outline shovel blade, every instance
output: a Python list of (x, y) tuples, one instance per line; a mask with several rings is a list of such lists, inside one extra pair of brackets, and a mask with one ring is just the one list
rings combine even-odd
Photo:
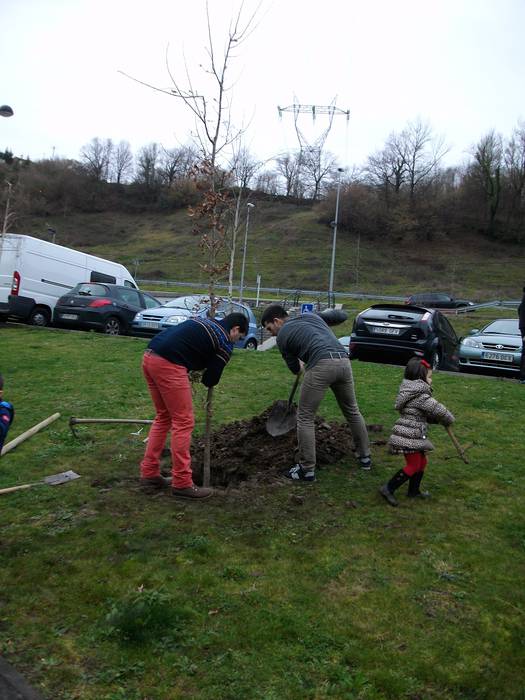
[(291, 407), (287, 401), (282, 400), (275, 403), (267, 420), (266, 425), (266, 429), (269, 434), (274, 437), (286, 434), (296, 426), (296, 406), (291, 404)]
[(65, 472), (49, 476), (44, 478), (43, 482), (49, 485), (57, 485), (71, 481), (80, 478), (80, 475), (71, 470)]

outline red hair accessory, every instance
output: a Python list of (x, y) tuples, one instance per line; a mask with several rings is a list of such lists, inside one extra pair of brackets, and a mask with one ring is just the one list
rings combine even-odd
[(431, 366), (425, 359), (421, 359), (420, 364), (430, 370)]

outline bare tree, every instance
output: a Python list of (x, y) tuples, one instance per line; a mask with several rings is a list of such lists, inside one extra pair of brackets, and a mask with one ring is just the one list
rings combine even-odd
[(329, 152), (318, 149), (309, 149), (303, 152), (302, 159), (302, 169), (309, 187), (309, 193), (311, 193), (311, 198), (315, 200), (319, 199), (321, 194), (323, 181), (329, 176), (333, 176), (337, 167), (337, 160), (335, 156)]
[(300, 197), (304, 194), (305, 187), (301, 177), (302, 169), (302, 159), (299, 150), (292, 153), (286, 153), (279, 156), (275, 159), (277, 172), (282, 176), (285, 184), (285, 196)]
[(279, 178), (277, 173), (271, 170), (266, 170), (257, 175), (255, 188), (259, 191), (272, 195), (278, 195), (280, 190), (279, 183)]
[(408, 124), (401, 134), (402, 153), (406, 162), (406, 170), (410, 201), (413, 203), (417, 189), (423, 185), (429, 184), (435, 176), (440, 162), (450, 149), (445, 145), (443, 137), (436, 137), (429, 124), (418, 119)]
[(162, 184), (170, 188), (179, 176), (180, 178), (181, 166), (183, 159), (183, 150), (177, 147), (168, 149), (162, 147), (160, 154), (158, 171)]
[(129, 142), (122, 140), (114, 148), (112, 154), (110, 171), (113, 180), (119, 184), (126, 181), (131, 176), (133, 168), (133, 156)]
[(109, 170), (113, 148), (113, 144), (111, 139), (100, 139), (96, 137), (89, 143), (82, 147), (80, 154), (80, 159), (87, 173), (97, 181), (107, 181), (109, 178)]
[(391, 193), (398, 194), (406, 180), (407, 176), (406, 154), (399, 136), (394, 131), (388, 138), (384, 148), (369, 157), (365, 170), (365, 178), (370, 184), (380, 187), (383, 191), (385, 200), (388, 206), (390, 200)]
[(520, 121), (514, 130), (506, 146), (504, 156), (505, 170), (509, 185), (511, 196), (511, 210), (516, 211), (523, 210), (525, 203), (525, 122)]
[(406, 189), (411, 204), (413, 204), (417, 193), (422, 187), (430, 185), (438, 173), (440, 162), (448, 151), (443, 138), (435, 136), (430, 125), (418, 119), (409, 123), (400, 133), (392, 132), (389, 136), (383, 149), (370, 156), (365, 169), (367, 181), (371, 184), (382, 187), (387, 205), (391, 202), (390, 194), (398, 195)]
[(503, 148), (502, 137), (492, 130), (480, 139), (473, 149), (472, 153), (474, 157), (473, 173), (482, 187), (487, 207), (488, 225), (488, 232), (493, 236), (495, 232), (495, 223), (500, 201), (501, 191), (501, 169), (503, 157)]
[(157, 143), (152, 143), (141, 148), (137, 156), (136, 163), (136, 174), (135, 178), (137, 182), (144, 184), (148, 187), (154, 187), (158, 181), (158, 174), (157, 169), (159, 153), (159, 147)]
[[(226, 245), (226, 230), (224, 221), (229, 209), (228, 199), (220, 189), (226, 173), (218, 168), (217, 158), (229, 145), (238, 141), (244, 131), (233, 127), (231, 115), (231, 95), (232, 85), (226, 82), (226, 76), (231, 62), (237, 55), (240, 48), (254, 29), (254, 23), (258, 8), (245, 20), (242, 1), (237, 12), (230, 22), (222, 54), (216, 50), (208, 2), (206, 2), (206, 22), (208, 39), (206, 67), (201, 66), (207, 76), (212, 78), (213, 94), (206, 96), (196, 88), (186, 65), (186, 81), (184, 85), (171, 71), (167, 59), (167, 69), (173, 85), (170, 94), (181, 99), (194, 116), (196, 127), (195, 138), (203, 154), (203, 163), (196, 171), (197, 182), (207, 182), (208, 189), (199, 205), (189, 211), (196, 223), (194, 230), (200, 234), (200, 246), (208, 261), (201, 266), (208, 276), (208, 288), (211, 306), (211, 316), (214, 317), (217, 301), (215, 290), (217, 280), (229, 267), (222, 259)], [(212, 407), (213, 387), (207, 393), (203, 485), (210, 485), (210, 472)]]

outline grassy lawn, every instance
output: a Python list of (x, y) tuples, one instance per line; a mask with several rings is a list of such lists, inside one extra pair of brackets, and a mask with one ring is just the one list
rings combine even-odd
[[(67, 426), (67, 417), (153, 417), (139, 366), (146, 340), (13, 326), (0, 330), (6, 398), (16, 405), (16, 417), (9, 440), (57, 410), (63, 418), (0, 459), (0, 488), (29, 482), (72, 468), (83, 478), (59, 487), (41, 486), (0, 497), (0, 653), (50, 700), (296, 699), (489, 700), (525, 698), (525, 591), (525, 510), (522, 425), (524, 390), (517, 382), (442, 373), (435, 374), (435, 394), (457, 415), (456, 435), (469, 449), (470, 465), (462, 464), (442, 427), (432, 427), (435, 447), (424, 483), (434, 496), (430, 502), (411, 502), (400, 493), (400, 507), (394, 510), (383, 502), (376, 490), (403, 462), (376, 446), (372, 472), (359, 472), (351, 455), (336, 466), (320, 470), (316, 485), (287, 484), (220, 494), (205, 504), (185, 504), (166, 495), (146, 496), (138, 489), (138, 466), (144, 446), (132, 427), (84, 426), (75, 439)], [(236, 352), (215, 394), (216, 425), (259, 414), (277, 398), (286, 398), (293, 380), (276, 350), (265, 353)], [(359, 402), (367, 423), (383, 423), (385, 439), (396, 417), (393, 406), (402, 368), (357, 362), (353, 364)], [(321, 410), (328, 419), (340, 419), (334, 399), (327, 395)], [(461, 320), (460, 334), (483, 323), (478, 313)], [(203, 423), (203, 391), (196, 398), (198, 431)], [(268, 462), (272, 461), (272, 440), (268, 438)]]

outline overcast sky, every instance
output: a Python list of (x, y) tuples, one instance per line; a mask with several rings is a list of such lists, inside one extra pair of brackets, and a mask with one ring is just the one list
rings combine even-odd
[[(262, 0), (257, 27), (231, 64), (234, 122), (247, 126), (245, 143), (261, 160), (297, 147), (293, 115), (287, 112), (279, 119), (277, 105), (330, 105), (336, 97), (339, 110), (350, 110), (350, 118), (335, 116), (327, 145), (344, 166), (362, 163), (370, 153), (381, 148), (390, 131), (402, 129), (409, 120), (424, 119), (451, 145), (448, 163), (462, 163), (471, 145), (492, 128), (509, 137), (518, 120), (525, 118), (524, 83), (525, 49), (525, 0)], [(124, 77), (119, 70), (161, 87), (170, 87), (165, 60), (168, 44), (170, 69), (177, 78), (184, 78), (184, 57), (197, 89), (202, 85), (199, 64), (205, 61), (206, 30), (204, 0), (152, 0), (142, 3), (125, 0), (1, 0), (0, 9), (1, 42), (0, 47), (0, 104), (10, 104), (15, 116), (0, 120), (0, 149), (9, 148), (17, 155), (37, 159), (55, 156), (78, 158), (81, 147), (95, 137), (129, 141), (134, 152), (151, 141), (170, 147), (186, 143), (193, 123), (180, 100), (155, 92)], [(228, 20), (239, 3), (232, 0), (209, 0), (213, 25), (219, 51)], [(309, 140), (314, 138), (328, 125), (326, 116), (313, 122), (307, 114), (299, 116), (299, 126)], [(246, 15), (257, 6), (255, 0), (245, 0)]]

